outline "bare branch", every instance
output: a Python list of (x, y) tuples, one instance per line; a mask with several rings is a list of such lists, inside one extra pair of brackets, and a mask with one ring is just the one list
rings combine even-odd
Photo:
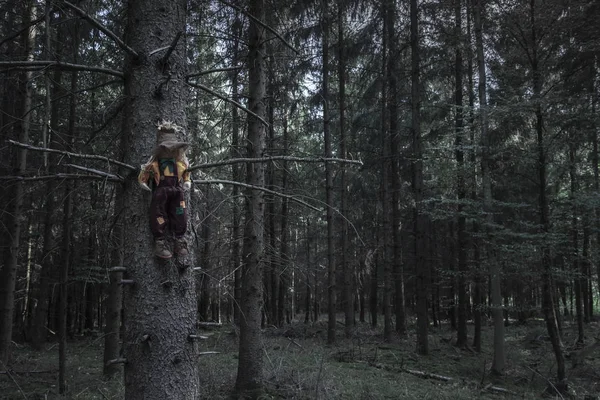
[(250, 110), (239, 103), (226, 97), (199, 83), (195, 83), (187, 82), (187, 84), (193, 87), (201, 89), (209, 93), (222, 100), (234, 105), (240, 109), (253, 116), (260, 120), (266, 127), (270, 127), (269, 126), (268, 122), (258, 115)]
[(240, 163), (263, 163), (277, 161), (304, 162), (311, 163), (322, 163), (331, 162), (363, 165), (362, 161), (356, 160), (333, 158), (318, 157), (314, 158), (306, 157), (282, 156), (268, 156), (270, 157), (254, 158), (237, 158), (201, 164), (192, 167), (187, 170), (189, 172), (196, 170)]
[(113, 179), (119, 181), (124, 181), (124, 178), (116, 174), (112, 174), (102, 171), (91, 168), (81, 166), (72, 164), (63, 164), (66, 166), (74, 168), (80, 170), (88, 172), (101, 176)]
[(218, 72), (225, 72), (239, 70), (243, 68), (242, 66), (238, 66), (236, 67), (224, 68), (220, 68), (202, 71), (190, 74), (186, 76), (187, 79), (191, 78)]
[(259, 190), (279, 197), (286, 198), (290, 200), (300, 204), (315, 211), (320, 212), (320, 209), (308, 203), (293, 196), (274, 191), (267, 188), (234, 181), (226, 180), (211, 179), (209, 180), (194, 180), (194, 184), (222, 184), (239, 186), (255, 190)]
[(78, 158), (99, 160), (108, 162), (128, 169), (133, 171), (137, 171), (139, 169), (128, 164), (118, 161), (109, 158), (104, 156), (84, 154), (81, 154), (58, 150), (54, 149), (42, 148), (18, 142), (11, 140), (6, 141), (15, 146), (23, 148), (30, 150), (37, 151), (47, 152), (66, 155), (70, 157)]
[(56, 61), (0, 61), (0, 67), (25, 68), (29, 67), (35, 69), (52, 68), (50, 67), (59, 68), (66, 70), (73, 70), (95, 72), (103, 73), (121, 78), (125, 78), (123, 72), (100, 67), (96, 67), (84, 65), (67, 63)]
[(37, 24), (45, 19), (45, 16), (42, 16), (33, 21), (32, 21), (25, 26), (20, 29), (12, 34), (8, 36), (4, 37), (0, 41), (0, 46), (1, 46), (8, 41), (20, 36), (24, 32), (28, 30), (31, 26), (37, 25)]
[(120, 183), (124, 181), (121, 179), (108, 177), (108, 176), (89, 175), (75, 174), (59, 173), (54, 175), (34, 176), (30, 177), (16, 176), (0, 176), (0, 181), (18, 181), (22, 182), (33, 181), (52, 180), (57, 179), (64, 179), (83, 180), (87, 179), (98, 180), (104, 180), (118, 182)]
[(168, 60), (170, 56), (174, 50), (183, 32), (179, 31), (169, 47), (166, 54), (164, 55), (160, 61), (161, 65), (165, 65)]
[(224, 0), (219, 0), (219, 2), (226, 5), (239, 11), (275, 35), (279, 39), (289, 48), (297, 54), (299, 55), (301, 53), (290, 44), (277, 32), (272, 28), (260, 20), (241, 8), (235, 5)]
[(135, 58), (139, 57), (138, 53), (121, 40), (118, 36), (111, 31), (105, 27), (98, 21), (92, 17), (83, 10), (79, 8), (73, 4), (65, 0), (64, 4), (71, 8), (79, 14), (83, 18), (87, 20), (90, 24), (98, 29), (118, 44), (119, 48), (120, 47)]

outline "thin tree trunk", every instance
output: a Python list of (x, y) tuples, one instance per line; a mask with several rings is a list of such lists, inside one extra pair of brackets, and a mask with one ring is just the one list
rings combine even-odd
[[(479, 81), (480, 122), (482, 150), (483, 154), (481, 164), (484, 199), (484, 210), (486, 214), (487, 232), (491, 229), (493, 223), (492, 204), (492, 194), (490, 161), (490, 139), (488, 130), (487, 109), (487, 82), (483, 44), (482, 19), (483, 9), (482, 0), (475, 0), (474, 8), (476, 47), (478, 63)], [(491, 247), (487, 251), (489, 262), (491, 306), (494, 324), (494, 355), (492, 365), (492, 372), (499, 375), (504, 374), (505, 364), (504, 333), (504, 324), (502, 306), (501, 283), (501, 271), (499, 263), (494, 258), (494, 251)]]
[[(238, 186), (234, 185), (232, 189), (232, 196), (233, 200), (232, 209), (232, 246), (231, 263), (234, 270), (234, 322), (239, 325), (240, 321), (241, 287), (242, 289), (240, 258), (240, 225), (241, 221), (238, 196), (239, 197), (240, 190)], [(230, 153), (232, 158), (240, 157), (239, 137), (240, 135), (240, 119), (237, 106), (232, 106), (231, 110), (232, 116), (232, 141)], [(238, 82), (238, 71), (232, 71), (232, 100), (239, 103)], [(241, 174), (240, 165), (236, 163), (232, 165), (232, 179), (237, 182), (241, 181)], [(239, 38), (242, 34), (242, 23), (237, 13), (234, 24), (236, 28), (236, 37)], [(233, 62), (234, 66), (238, 62), (239, 54), (239, 41), (235, 39), (233, 53)]]
[[(75, 194), (73, 181), (66, 181), (63, 210), (63, 222), (61, 250), (61, 265), (59, 278), (60, 288), (59, 319), (59, 393), (64, 395), (67, 389), (66, 372), (66, 359), (68, 324), (68, 283), (69, 271), (73, 258), (71, 247), (73, 224), (71, 220), (73, 213), (73, 198)], [(73, 152), (75, 140), (75, 129), (77, 98), (76, 96), (78, 83), (78, 71), (71, 72), (69, 123), (66, 151)], [(77, 62), (79, 47), (79, 25), (76, 21), (74, 28), (75, 33), (72, 38), (73, 63)]]
[(578, 337), (577, 341), (580, 345), (584, 343), (584, 320), (582, 298), (582, 289), (583, 278), (580, 274), (583, 269), (583, 261), (579, 257), (579, 250), (578, 245), (579, 241), (577, 208), (575, 204), (575, 197), (577, 188), (574, 141), (573, 143), (574, 138), (571, 132), (569, 143), (569, 164), (570, 186), (570, 198), (572, 211), (571, 224), (572, 253), (573, 261), (572, 271), (575, 273), (574, 286), (576, 307), (575, 307), (577, 323)]
[[(280, 247), (280, 257), (282, 265), (279, 277), (278, 307), (277, 314), (278, 326), (282, 327), (285, 321), (286, 299), (286, 295), (288, 288), (288, 279), (289, 249), (288, 238), (289, 236), (288, 229), (289, 199), (283, 197), (281, 209), (281, 220), (280, 225), (281, 231), (280, 238), (281, 242)], [(287, 116), (284, 116), (283, 123), (283, 154), (287, 156), (288, 150), (288, 121)], [(288, 163), (283, 160), (282, 167), (282, 173), (281, 192), (284, 193), (287, 191), (288, 172)], [(307, 314), (310, 314), (310, 302), (307, 306)], [(309, 269), (307, 269), (307, 281), (309, 281)], [(308, 263), (308, 268), (310, 268), (310, 263)]]
[(417, 0), (410, 0), (410, 32), (411, 54), (411, 98), (413, 165), (414, 226), (415, 235), (414, 244), (416, 276), (417, 304), (417, 352), (422, 355), (427, 355), (429, 351), (428, 342), (428, 314), (427, 299), (429, 290), (427, 270), (429, 266), (426, 260), (425, 247), (425, 231), (426, 217), (423, 209), (423, 159), (421, 139), (420, 110), (420, 61), (419, 38), (419, 13)]
[[(330, 162), (325, 162), (326, 198), (327, 245), (328, 275), (327, 281), (328, 285), (328, 324), (327, 343), (332, 346), (336, 341), (336, 274), (334, 237), (333, 198), (333, 172)], [(329, 75), (329, 16), (328, 3), (326, 0), (322, 0), (321, 6), (323, 35), (322, 40), (322, 83), (323, 105), (323, 125), (324, 147), (324, 156), (328, 158), (332, 157), (329, 114), (329, 89), (328, 85)]]
[(387, 38), (388, 48), (387, 67), (389, 125), (390, 165), (389, 175), (391, 195), (390, 199), (391, 203), (391, 239), (392, 247), (391, 251), (393, 272), (395, 287), (395, 307), (396, 323), (395, 330), (402, 337), (406, 336), (406, 323), (404, 289), (404, 276), (400, 232), (400, 203), (399, 199), (401, 178), (399, 169), (400, 155), (399, 144), (400, 136), (398, 130), (397, 70), (396, 26), (396, 0), (388, 0), (386, 13), (387, 23)]
[[(389, 173), (390, 153), (388, 111), (387, 105), (388, 99), (388, 84), (383, 84), (381, 90), (382, 90), (381, 97), (382, 101), (381, 108), (381, 132), (382, 166), (381, 188), (382, 196), (382, 229), (383, 261), (384, 265), (383, 272), (383, 301), (384, 329), (383, 336), (385, 341), (389, 342), (392, 338), (392, 270), (391, 237), (390, 232), (391, 224), (387, 222), (387, 217), (390, 213), (389, 209), (391, 204), (391, 195)], [(390, 12), (388, 8), (389, 4), (384, 1), (383, 6), (384, 19), (383, 23), (382, 52), (382, 82), (388, 82), (388, 66), (389, 45), (388, 40), (389, 20), (386, 15)]]
[[(344, 281), (342, 302), (345, 318), (345, 337), (350, 338), (353, 332), (354, 324), (353, 289), (353, 263), (349, 263), (348, 258), (348, 223), (346, 191), (347, 184), (346, 169), (342, 164), (340, 174), (340, 198), (341, 228), (340, 236), (341, 246), (340, 263), (342, 267), (342, 272)], [(347, 154), (347, 148), (345, 126), (345, 93), (346, 73), (344, 43), (344, 7), (345, 1), (337, 0), (338, 12), (338, 68), (339, 90), (339, 118), (340, 140), (340, 158), (346, 158)]]
[[(13, 327), (14, 295), (16, 283), (18, 260), (20, 244), (22, 211), (25, 193), (23, 181), (13, 182), (14, 188), (14, 195), (11, 199), (13, 204), (8, 225), (10, 230), (9, 245), (4, 254), (4, 265), (0, 273), (0, 362), (7, 366), (10, 354), (12, 339)], [(20, 119), (20, 123), (15, 124), (15, 132), (18, 132), (18, 138), (20, 142), (27, 144), (31, 121), (32, 87), (30, 82), (33, 76), (32, 71), (25, 71), (22, 78), (22, 91), (23, 95)], [(35, 38), (35, 28), (31, 27), (25, 31), (25, 54), (28, 60), (33, 60), (33, 49)], [(17, 154), (15, 175), (19, 176), (25, 174), (27, 163), (27, 149), (18, 149)], [(32, 19), (33, 7), (32, 1), (28, 1), (23, 7), (23, 25), (27, 26)]]
[[(535, 0), (530, 0), (531, 39), (532, 47), (531, 62), (533, 82), (533, 97), (535, 108), (535, 123), (538, 155), (539, 195), (539, 202), (540, 222), (543, 234), (547, 237), (550, 232), (550, 222), (549, 207), (547, 195), (547, 171), (546, 152), (544, 140), (544, 130), (542, 108), (541, 109), (542, 78), (538, 63), (538, 47), (535, 14)], [(564, 356), (562, 352), (562, 346), (557, 325), (557, 319), (553, 299), (552, 276), (552, 267), (549, 244), (544, 242), (542, 250), (542, 308), (548, 332), (557, 363), (557, 380), (562, 385), (566, 377)]]
[[(258, 397), (262, 390), (262, 351), (260, 325), (261, 317), (262, 295), (261, 279), (264, 260), (264, 191), (249, 189), (246, 194), (246, 213), (243, 256), (241, 322), (238, 370), (235, 391), (240, 396)], [(266, 50), (265, 41), (266, 37), (264, 28), (251, 18), (248, 35), (249, 41), (248, 66), (249, 64), (248, 108), (260, 117), (265, 117), (266, 75), (265, 55)], [(249, 115), (248, 120), (248, 158), (260, 158), (264, 156), (266, 136), (265, 127), (259, 119)], [(247, 168), (247, 183), (262, 188), (265, 184), (265, 166), (261, 163), (248, 163)], [(263, 0), (254, 0), (250, 3), (249, 12), (260, 21), (264, 21), (266, 5)]]
[(467, 256), (466, 217), (463, 215), (464, 209), (463, 203), (466, 199), (466, 194), (463, 143), (464, 130), (463, 117), (463, 71), (462, 40), (462, 4), (461, 0), (455, 0), (455, 37), (457, 41), (455, 49), (455, 152), (458, 172), (457, 177), (458, 206), (457, 211), (458, 215), (457, 238), (458, 267), (457, 286), (458, 295), (457, 322), (457, 347), (464, 347), (467, 343), (468, 338), (467, 331), (466, 305), (467, 297), (466, 289)]

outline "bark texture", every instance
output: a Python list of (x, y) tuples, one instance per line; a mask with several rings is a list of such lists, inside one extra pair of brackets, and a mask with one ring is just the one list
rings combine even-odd
[[(125, 182), (123, 210), (119, 210), (124, 226), (124, 264), (126, 277), (134, 281), (134, 285), (127, 285), (124, 291), (124, 322), (123, 355), (127, 361), (125, 365), (125, 398), (130, 399), (194, 399), (198, 397), (199, 383), (195, 346), (187, 337), (195, 331), (197, 309), (193, 274), (190, 268), (180, 271), (173, 261), (163, 261), (153, 256), (153, 242), (148, 220), (150, 195), (139, 188), (133, 175)], [(140, 56), (136, 58), (128, 57), (125, 68), (125, 92), (127, 99), (123, 128), (125, 161), (132, 165), (142, 165), (149, 157), (156, 142), (156, 122), (163, 119), (172, 121), (185, 128), (185, 111), (188, 95), (185, 85), (186, 65), (184, 39), (178, 42), (167, 60), (162, 59), (168, 50), (152, 51), (170, 46), (179, 32), (185, 32), (186, 1), (133, 0), (128, 3), (126, 36), (127, 42)], [(190, 250), (193, 261), (193, 246)]]
[[(244, 230), (242, 285), (242, 297), (240, 321), (240, 338), (238, 370), (235, 391), (242, 398), (257, 398), (262, 390), (262, 346), (261, 339), (262, 275), (264, 260), (264, 191), (248, 189), (246, 193), (246, 216)], [(261, 118), (265, 116), (266, 74), (265, 61), (265, 29), (252, 19), (248, 30), (249, 44), (248, 63), (249, 67), (248, 108)], [(259, 158), (264, 156), (266, 141), (265, 125), (256, 117), (250, 116), (248, 120), (248, 133), (247, 146), (249, 158)], [(248, 163), (247, 168), (247, 184), (262, 188), (265, 184), (265, 165), (261, 163)], [(265, 5), (263, 0), (255, 0), (250, 3), (249, 13), (259, 20), (264, 21), (265, 13)]]

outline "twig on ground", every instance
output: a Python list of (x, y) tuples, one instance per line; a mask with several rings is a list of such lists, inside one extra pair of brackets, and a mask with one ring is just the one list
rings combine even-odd
[(5, 370), (6, 370), (6, 373), (16, 385), (23, 398), (27, 399), (27, 397), (22, 389), (18, 383), (10, 372), (7, 366), (0, 360), (0, 362)]
[(548, 383), (560, 397), (560, 398), (564, 400), (564, 398), (560, 390), (547, 378), (543, 375), (537, 371), (528, 366), (525, 366), (533, 372), (538, 375)]

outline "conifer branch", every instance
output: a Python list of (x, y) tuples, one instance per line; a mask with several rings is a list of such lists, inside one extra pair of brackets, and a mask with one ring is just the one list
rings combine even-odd
[(91, 168), (81, 166), (73, 164), (64, 164), (65, 166), (73, 168), (105, 177), (110, 178), (117, 181), (124, 181), (124, 178), (116, 174), (112, 174), (102, 171)]
[(137, 171), (139, 169), (128, 164), (103, 156), (86, 154), (82, 154), (59, 150), (55, 149), (43, 148), (21, 143), (16, 141), (11, 140), (7, 140), (7, 142), (15, 146), (23, 148), (34, 151), (37, 151), (53, 153), (65, 155), (70, 157), (87, 159), (91, 159), (105, 161), (128, 169), (133, 171)]
[(70, 2), (66, 1), (63, 3), (78, 13), (82, 18), (87, 20), (90, 24), (98, 29), (115, 42), (116, 42), (118, 46), (135, 58), (139, 57), (138, 53), (124, 42), (115, 34), (107, 28), (102, 25), (101, 23), (81, 9)]
[(222, 100), (234, 105), (238, 108), (260, 120), (267, 128), (270, 124), (261, 117), (239, 103), (226, 97), (211, 89), (201, 84), (197, 83), (192, 83), (188, 81), (187, 84), (193, 87), (198, 88), (205, 91)]
[(66, 173), (59, 173), (54, 175), (34, 176), (29, 177), (19, 176), (0, 176), (0, 181), (18, 181), (22, 182), (47, 180), (62, 179), (83, 180), (87, 179), (96, 180), (105, 180), (117, 182), (121, 183), (124, 181), (115, 177), (104, 176), (94, 175), (72, 174)]
[(285, 194), (268, 189), (264, 187), (257, 186), (235, 181), (214, 179), (207, 180), (194, 180), (194, 184), (219, 184), (232, 185), (239, 186), (255, 190), (259, 190), (276, 196), (288, 199), (302, 205), (315, 211), (320, 212), (320, 209), (308, 203), (293, 196)]
[(169, 47), (168, 47), (167, 51), (163, 57), (161, 58), (160, 63), (161, 65), (165, 65), (176, 46), (183, 32), (179, 31)]
[(218, 0), (223, 4), (235, 9), (248, 17), (264, 28), (272, 33), (285, 45), (293, 51), (298, 55), (301, 53), (296, 49), (282, 37), (279, 33), (256, 17), (236, 5), (235, 5), (224, 0)]
[(317, 157), (312, 158), (308, 157), (280, 156), (268, 156), (270, 157), (254, 158), (236, 158), (213, 162), (211, 163), (205, 163), (194, 166), (187, 169), (187, 172), (191, 172), (195, 170), (240, 163), (263, 163), (277, 161), (302, 162), (311, 163), (323, 163), (330, 162), (363, 165), (362, 161), (357, 160), (333, 158)]
[(22, 68), (26, 69), (29, 68), (34, 69), (53, 68), (59, 68), (65, 70), (87, 71), (92, 72), (98, 72), (103, 73), (121, 78), (125, 78), (123, 72), (100, 67), (96, 67), (85, 65), (67, 63), (56, 61), (0, 61), (0, 68), (4, 67), (11, 68)]

